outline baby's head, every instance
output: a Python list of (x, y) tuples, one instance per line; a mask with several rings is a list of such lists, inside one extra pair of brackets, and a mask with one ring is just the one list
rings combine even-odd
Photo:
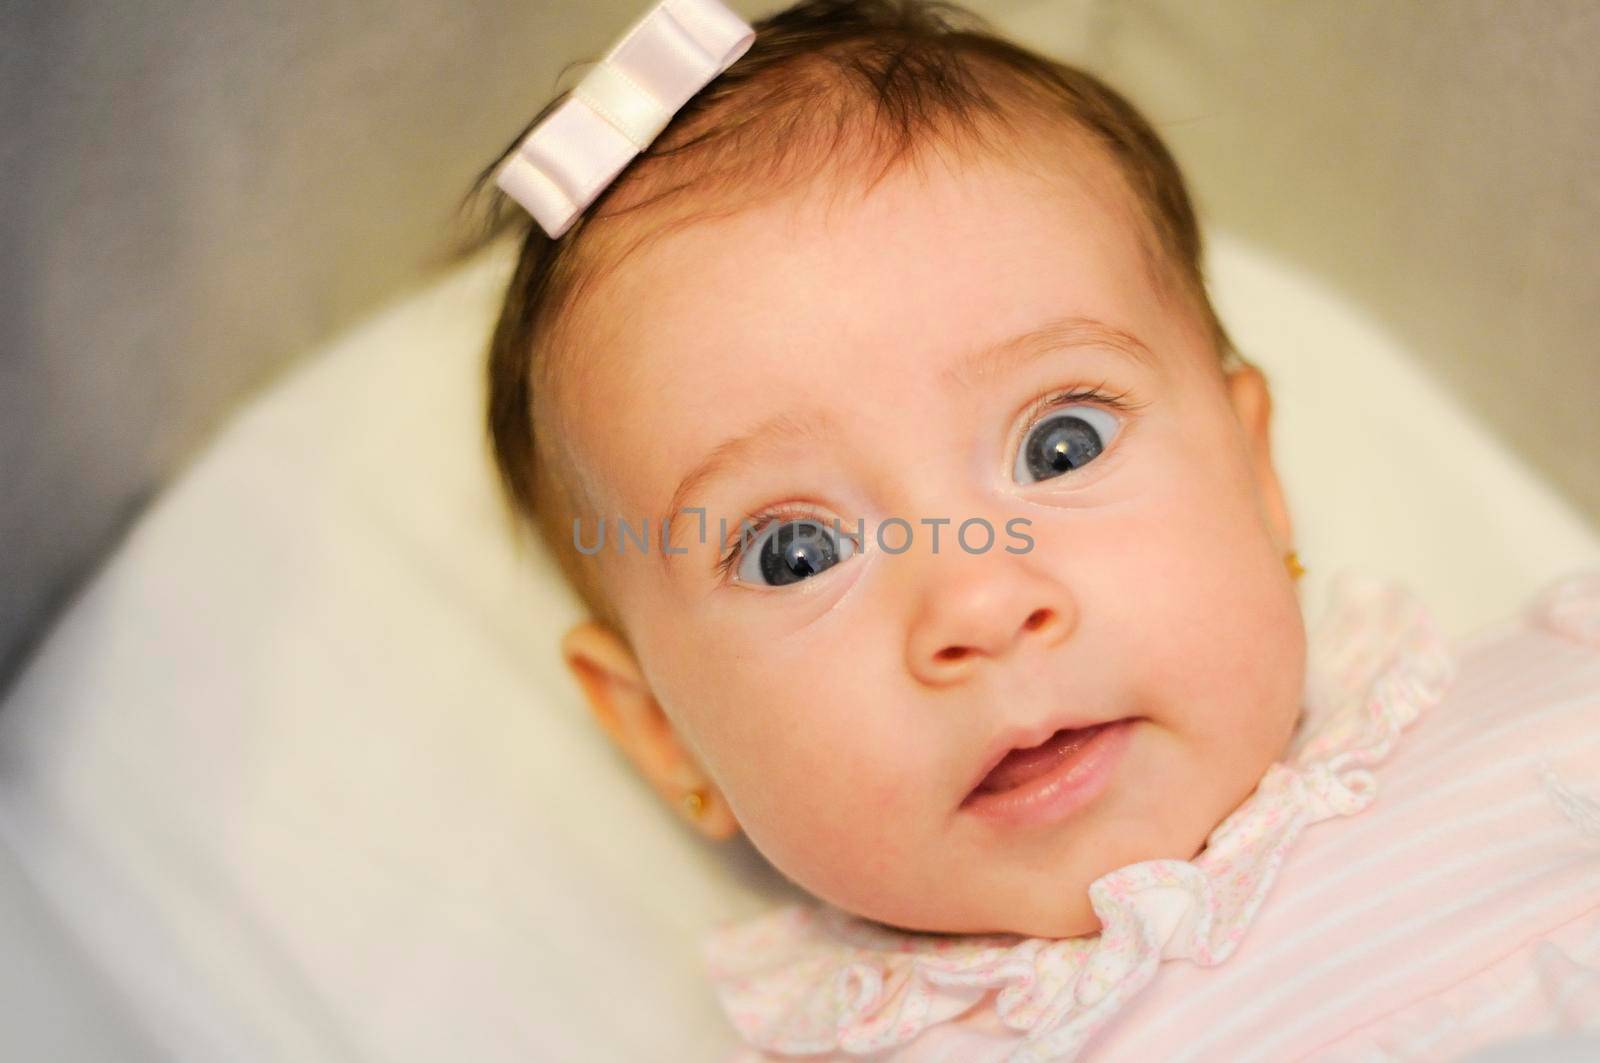
[[(1270, 394), (1260, 372), (1236, 356), (1205, 295), (1198, 230), (1179, 171), (1153, 131), (1121, 97), (1090, 76), (993, 37), (956, 8), (874, 0), (803, 3), (759, 23), (751, 50), (693, 99), (557, 242), (531, 224), (490, 352), (490, 426), (498, 467), (517, 512), (538, 528), (594, 617), (568, 633), (562, 648), (601, 724), (656, 790), (712, 838), (742, 831), (781, 872), (819, 897), (869, 919), (917, 930), (1070, 936), (1098, 929), (1086, 886), (1104, 872), (1139, 860), (1192, 857), (1284, 751), (1299, 715), (1306, 646), (1296, 588), (1283, 560), (1293, 534), (1269, 451)], [(1071, 730), (1112, 722), (1075, 753)]]

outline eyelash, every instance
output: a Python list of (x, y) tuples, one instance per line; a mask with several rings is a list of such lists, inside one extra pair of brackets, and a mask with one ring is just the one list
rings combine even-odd
[[(1103, 381), (1093, 387), (1068, 389), (1047, 394), (1034, 401), (1026, 410), (1024, 416), (1024, 434), (1047, 413), (1055, 409), (1086, 402), (1092, 402), (1128, 413), (1142, 409), (1147, 403), (1130, 400), (1128, 392), (1107, 393)], [(741, 547), (746, 538), (740, 533), (746, 522), (753, 528), (747, 540), (755, 544), (771, 524), (788, 520), (808, 519), (817, 520), (813, 512), (795, 504), (780, 504), (757, 512), (743, 519), (731, 542), (726, 545), (716, 567), (717, 572), (724, 580), (742, 555)], [(830, 529), (832, 521), (817, 521)], [(841, 529), (849, 526), (841, 520)]]
[(1084, 402), (1092, 402), (1128, 413), (1142, 409), (1147, 403), (1130, 400), (1128, 392), (1109, 393), (1105, 389), (1105, 380), (1093, 387), (1069, 389), (1048, 394), (1035, 401), (1025, 410), (1023, 418), (1025, 435), (1027, 430), (1032, 428), (1043, 415), (1055, 409)]
[[(736, 528), (733, 539), (726, 547), (717, 565), (717, 571), (724, 579), (743, 554), (741, 548), (746, 538), (742, 529), (747, 523), (752, 527), (747, 539), (753, 545), (772, 524), (789, 520), (810, 519), (831, 529), (834, 523), (830, 520), (819, 520), (811, 510), (791, 504), (780, 504), (758, 512), (742, 519)], [(840, 520), (841, 535), (848, 525)]]

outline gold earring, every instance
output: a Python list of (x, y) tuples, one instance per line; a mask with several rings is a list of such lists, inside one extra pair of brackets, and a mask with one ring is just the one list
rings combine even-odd
[(686, 792), (681, 799), (685, 809), (691, 817), (698, 817), (703, 811), (706, 804), (706, 796), (704, 790), (697, 789)]
[(1297, 580), (1307, 571), (1300, 562), (1296, 551), (1290, 550), (1284, 556), (1285, 563), (1292, 579)]

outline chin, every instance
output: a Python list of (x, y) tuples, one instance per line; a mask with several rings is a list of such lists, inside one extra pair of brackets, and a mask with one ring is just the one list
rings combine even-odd
[(1083, 936), (1098, 933), (1102, 928), (1102, 922), (1092, 909), (1086, 887), (1081, 899), (1055, 912), (1041, 915), (1038, 921), (1030, 921), (1030, 928), (1021, 932), (1030, 937), (1062, 938)]
[(961, 928), (931, 931), (935, 933), (967, 934), (971, 935), (1008, 934), (1037, 938), (1070, 938), (1098, 933), (1103, 928), (1089, 901), (1086, 887), (1079, 901), (1054, 906), (1048, 911), (1019, 913), (1015, 911), (992, 922), (975, 921), (964, 924)]

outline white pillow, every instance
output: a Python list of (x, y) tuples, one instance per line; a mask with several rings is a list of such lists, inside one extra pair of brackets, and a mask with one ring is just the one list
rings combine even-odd
[[(518, 553), (503, 521), (483, 434), (482, 354), (515, 247), (507, 240), (318, 353), (240, 413), (210, 449), (148, 511), (115, 556), (72, 605), (0, 709), (0, 832), (166, 1055), (178, 1059), (709, 1059), (732, 1045), (700, 969), (699, 938), (712, 923), (790, 896), (792, 888), (747, 845), (704, 846), (630, 772), (587, 717), (555, 645), (579, 609), (541, 552)], [(1276, 448), (1296, 522), (1308, 614), (1319, 612), (1331, 573), (1347, 565), (1408, 578), (1458, 636), (1503, 618), (1545, 580), (1600, 559), (1596, 535), (1356, 310), (1283, 264), (1218, 234), (1211, 264), (1219, 306), (1236, 339), (1276, 385)]]

